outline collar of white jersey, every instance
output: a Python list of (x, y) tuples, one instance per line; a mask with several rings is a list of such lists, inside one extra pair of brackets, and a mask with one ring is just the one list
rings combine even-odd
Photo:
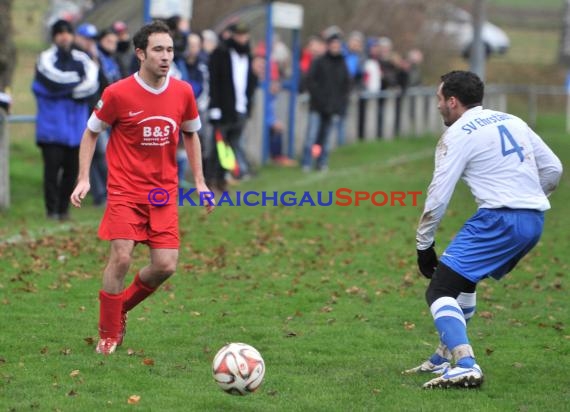
[(167, 75), (165, 81), (161, 87), (157, 89), (152, 87), (145, 83), (143, 79), (140, 76), (138, 72), (134, 72), (134, 77), (138, 84), (143, 88), (151, 93), (155, 94), (159, 94), (163, 92), (168, 87), (170, 78), (170, 75)]
[(482, 110), (483, 112), (483, 107), (482, 105), (478, 105), (468, 109), (463, 113), (461, 117), (471, 116), (472, 115), (480, 113)]

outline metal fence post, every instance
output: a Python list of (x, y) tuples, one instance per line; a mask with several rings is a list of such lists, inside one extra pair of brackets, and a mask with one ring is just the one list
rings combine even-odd
[(0, 108), (0, 209), (3, 210), (8, 209), (10, 202), (9, 159), (9, 147), (8, 124), (8, 116), (5, 110)]
[(534, 85), (530, 85), (528, 89), (529, 97), (528, 95), (529, 113), (529, 124), (532, 128), (536, 128), (537, 116), (537, 101), (538, 97), (537, 95), (537, 91)]

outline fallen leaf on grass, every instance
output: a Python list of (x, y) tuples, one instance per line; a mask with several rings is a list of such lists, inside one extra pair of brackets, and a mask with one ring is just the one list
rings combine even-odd
[(149, 366), (153, 366), (155, 363), (153, 359), (151, 358), (147, 358), (143, 359), (143, 364)]
[(483, 311), (479, 313), (479, 315), (480, 317), (486, 319), (492, 319), (494, 317), (493, 313), (492, 313), (488, 311)]
[(414, 329), (416, 325), (413, 323), (406, 321), (404, 323), (404, 327), (406, 330), (410, 330)]
[(80, 375), (80, 371), (78, 370), (74, 370), (70, 373), (70, 377), (76, 377)]
[(486, 348), (485, 351), (486, 355), (489, 356), (494, 352), (494, 350), (490, 348)]
[(85, 339), (84, 337), (84, 342), (85, 340), (86, 344), (91, 346), (95, 343), (95, 339), (92, 337), (86, 337)]
[(560, 331), (564, 330), (564, 324), (561, 322), (556, 322), (552, 327), (556, 330)]
[(68, 396), (76, 396), (78, 393), (74, 390), (72, 390), (68, 392), (67, 395)]
[(138, 404), (141, 398), (139, 395), (131, 395), (128, 399), (128, 404)]
[(346, 288), (346, 293), (351, 294), (357, 294), (361, 292), (363, 290), (357, 286), (353, 286), (347, 289)]

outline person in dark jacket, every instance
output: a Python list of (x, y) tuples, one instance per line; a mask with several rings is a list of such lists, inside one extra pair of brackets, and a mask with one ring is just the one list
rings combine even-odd
[(72, 47), (74, 40), (74, 31), (72, 25), (64, 20), (58, 20), (53, 24), (51, 31), (53, 43), (50, 48), (42, 52), (38, 58), (32, 87), (37, 103), (36, 130), (36, 142), (41, 149), (44, 163), (44, 195), (47, 218), (65, 221), (68, 217), (70, 198), (78, 171), (78, 151), (83, 129), (89, 115), (88, 99), (98, 91), (98, 67), (87, 54)]
[(350, 85), (350, 76), (342, 52), (342, 44), (340, 35), (336, 33), (327, 37), (327, 52), (312, 63), (307, 77), (307, 86), (310, 98), (309, 116), (307, 134), (303, 151), (302, 167), (304, 171), (310, 171), (312, 167), (312, 149), (318, 138), (320, 127), (323, 132), (323, 140), (322, 149), (317, 159), (317, 169), (323, 171), (328, 170), (328, 156), (330, 148), (329, 138), (333, 116), (342, 115), (346, 110)]
[[(225, 140), (233, 148), (239, 167), (238, 178), (247, 176), (250, 168), (241, 144), (241, 137), (252, 105), (254, 92), (257, 85), (257, 79), (252, 68), (249, 42), (250, 38), (248, 26), (243, 23), (239, 23), (231, 27), (231, 37), (221, 44), (212, 52), (209, 62), (209, 87), (210, 91), (209, 114), (209, 119), (213, 126), (214, 132), (221, 132)], [(206, 170), (206, 177), (212, 184), (222, 190), (225, 186), (225, 171), (221, 168), (216, 151), (215, 140)]]

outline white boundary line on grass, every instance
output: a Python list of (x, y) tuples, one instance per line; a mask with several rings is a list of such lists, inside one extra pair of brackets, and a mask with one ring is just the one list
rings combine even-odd
[(80, 229), (84, 227), (94, 227), (98, 225), (99, 221), (91, 220), (72, 224), (68, 223), (61, 224), (61, 225), (49, 228), (42, 228), (36, 231), (27, 231), (26, 235), (19, 234), (13, 235), (5, 239), (0, 239), (0, 246), (9, 245), (13, 245), (23, 243), (34, 242), (40, 239), (59, 234), (63, 232), (68, 232), (74, 229)]
[[(434, 156), (434, 148), (426, 149), (409, 154), (400, 155), (386, 160), (382, 162), (371, 162), (358, 165), (331, 170), (324, 172), (314, 171), (307, 173), (300, 179), (294, 180), (287, 184), (287, 187), (283, 186), (284, 189), (291, 187), (305, 186), (309, 184), (331, 178), (346, 177), (360, 172), (364, 169), (369, 169), (380, 170), (407, 164), (412, 162), (429, 158)], [(282, 187), (275, 187), (276, 191)]]
[[(320, 172), (316, 171), (305, 175), (300, 179), (294, 180), (287, 184), (280, 187), (272, 187), (271, 190), (285, 190), (294, 187), (301, 187), (330, 178), (344, 177), (359, 173), (364, 169), (368, 168), (378, 170), (394, 167), (425, 159), (434, 156), (434, 149), (424, 149), (424, 150), (408, 154), (400, 155), (386, 160), (382, 162), (373, 162), (347, 167), (341, 168), (326, 172)], [(66, 223), (56, 227), (41, 229), (35, 232), (31, 231), (25, 235), (19, 234), (10, 236), (6, 239), (0, 239), (0, 246), (9, 245), (14, 245), (27, 242), (33, 242), (45, 237), (55, 235), (75, 229), (80, 229), (83, 227), (95, 227), (99, 224), (100, 219), (71, 224)]]

